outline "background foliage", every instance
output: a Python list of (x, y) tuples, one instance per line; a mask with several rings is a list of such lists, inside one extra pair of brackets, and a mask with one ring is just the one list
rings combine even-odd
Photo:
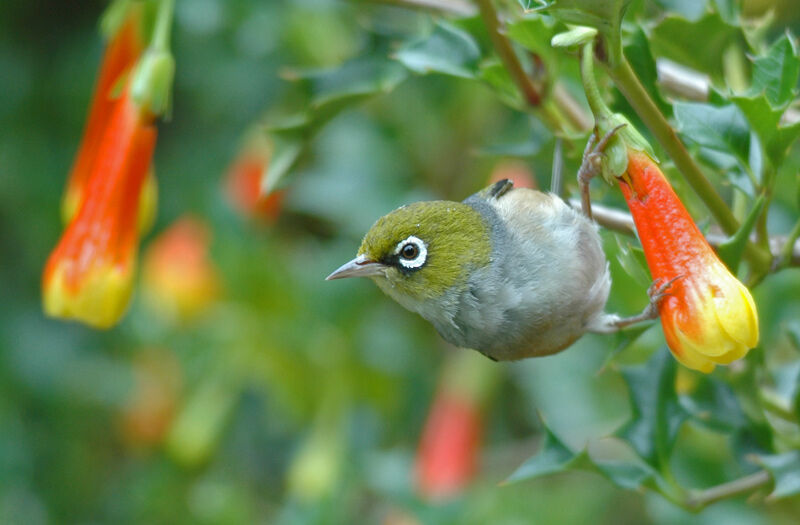
[[(530, 113), (472, 4), (451, 4), (464, 11), (445, 17), (394, 6), (338, 1), (178, 0), (172, 44), (177, 66), (171, 121), (161, 124), (155, 163), (160, 187), (159, 216), (152, 238), (187, 211), (207, 222), (212, 235), (211, 256), (221, 278), (219, 298), (196, 318), (182, 322), (158, 312), (139, 292), (123, 324), (106, 333), (43, 318), (39, 296), (40, 268), (60, 233), (58, 201), (77, 144), (102, 46), (96, 27), (103, 2), (2, 2), (0, 11), (0, 291), (0, 522), (339, 523), (573, 523), (794, 523), (798, 514), (800, 375), (800, 273), (793, 268), (769, 275), (754, 291), (761, 318), (762, 342), (744, 364), (704, 377), (679, 368), (666, 353), (658, 324), (617, 337), (588, 336), (558, 356), (510, 364), (480, 363), (500, 375), (485, 406), (485, 435), (479, 475), (465, 493), (444, 503), (430, 503), (416, 494), (413, 473), (415, 451), (444, 360), (453, 353), (424, 321), (398, 307), (367, 282), (323, 282), (324, 276), (353, 255), (361, 235), (377, 217), (404, 203), (427, 198), (462, 199), (485, 184), (494, 170), (510, 159), (520, 160), (541, 188), (548, 188), (554, 146), (548, 114)], [(644, 84), (741, 218), (748, 213), (758, 186), (774, 178), (769, 233), (786, 234), (796, 222), (800, 150), (795, 143), (785, 160), (782, 153), (797, 135), (797, 125), (778, 126), (786, 108), (793, 109), (798, 67), (796, 44), (783, 30), (800, 28), (792, 2), (745, 1), (742, 20), (737, 2), (635, 1), (623, 24), (625, 52)], [(280, 216), (273, 225), (243, 218), (225, 198), (221, 181), (247, 130), (257, 120), (267, 126), (275, 147), (266, 184), (287, 189)], [(562, 87), (583, 105), (575, 53), (550, 48), (550, 38), (564, 26), (547, 17), (524, 15), (518, 3), (498, 4), (510, 17), (506, 32), (525, 62), (535, 52), (541, 61), (537, 82)], [(647, 281), (635, 238), (604, 232), (614, 280), (609, 310), (631, 313), (644, 306)], [(750, 475), (765, 466), (772, 476), (755, 490), (692, 514), (667, 500), (689, 501), (674, 488), (702, 489)], [(667, 58), (705, 73), (716, 88), (704, 102), (665, 92), (657, 82), (654, 57)], [(666, 171), (700, 225), (710, 229), (708, 213), (667, 161)], [(572, 128), (564, 145), (568, 174), (574, 174), (586, 132)], [(624, 98), (602, 77), (613, 104), (646, 131)], [(618, 191), (597, 185), (596, 200), (623, 209)], [(497, 486), (511, 475), (523, 481)]]

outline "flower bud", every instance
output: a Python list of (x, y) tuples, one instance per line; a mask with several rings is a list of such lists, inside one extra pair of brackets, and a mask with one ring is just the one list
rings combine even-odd
[(151, 48), (147, 50), (134, 71), (131, 87), (132, 96), (134, 101), (146, 110), (155, 115), (163, 115), (168, 112), (175, 66), (172, 54), (168, 51)]

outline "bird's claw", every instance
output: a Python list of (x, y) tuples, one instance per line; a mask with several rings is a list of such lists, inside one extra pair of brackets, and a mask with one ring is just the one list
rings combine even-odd
[(577, 178), (581, 189), (582, 205), (582, 210), (587, 217), (592, 218), (590, 197), (589, 196), (589, 184), (592, 178), (593, 178), (602, 172), (603, 151), (608, 143), (618, 130), (627, 125), (623, 123), (608, 131), (602, 138), (598, 139), (596, 130), (592, 132), (582, 157), (582, 162), (577, 174)]
[(602, 159), (604, 154), (604, 150), (608, 143), (619, 130), (627, 124), (622, 123), (607, 132), (603, 137), (598, 140), (597, 130), (593, 131), (582, 156), (582, 162), (578, 172), (578, 178), (581, 183), (587, 183), (602, 171)]
[(679, 275), (664, 282), (664, 278), (658, 278), (654, 280), (648, 288), (647, 293), (650, 301), (645, 311), (647, 318), (654, 319), (659, 316), (659, 307), (664, 298), (672, 294), (667, 291), (674, 282), (683, 277), (683, 275)]
[(670, 295), (668, 292), (669, 287), (677, 280), (683, 277), (682, 274), (664, 282), (662, 278), (655, 279), (648, 289), (649, 304), (641, 313), (634, 316), (623, 318), (618, 318), (613, 321), (612, 326), (615, 331), (637, 323), (654, 319), (658, 317), (660, 305), (664, 298)]

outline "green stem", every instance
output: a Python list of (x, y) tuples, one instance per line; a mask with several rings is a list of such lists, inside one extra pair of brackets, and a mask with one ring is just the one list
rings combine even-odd
[(157, 51), (169, 51), (169, 43), (172, 24), (172, 19), (174, 11), (174, 0), (160, 0), (156, 17), (155, 27), (151, 41), (151, 48)]
[(596, 82), (594, 71), (594, 60), (593, 41), (584, 45), (581, 55), (581, 66), (580, 68), (582, 81), (586, 97), (591, 110), (596, 119), (610, 115), (611, 111), (603, 99)]
[[(739, 224), (730, 209), (708, 180), (694, 161), (672, 127), (654, 103), (623, 55), (615, 66), (607, 68), (609, 74), (631, 105), (675, 163), (688, 182), (707, 207), (725, 233), (732, 235), (738, 230)], [(762, 271), (770, 266), (772, 258), (768, 251), (749, 243), (745, 249), (745, 255), (756, 268)]]
[(781, 251), (780, 258), (778, 265), (779, 270), (791, 264), (792, 262), (794, 251), (794, 246), (798, 238), (800, 238), (800, 220), (799, 218), (791, 230)]
[(633, 71), (627, 59), (623, 58), (617, 66), (608, 70), (610, 75), (629, 102), (659, 142), (673, 159), (675, 163), (695, 191), (706, 204), (713, 215), (724, 231), (731, 236), (738, 230), (739, 225), (729, 208), (695, 163), (671, 126), (652, 100)]

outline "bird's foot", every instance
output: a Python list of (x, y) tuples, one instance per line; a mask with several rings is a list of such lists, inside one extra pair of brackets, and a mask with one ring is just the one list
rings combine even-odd
[(589, 186), (591, 179), (602, 172), (603, 151), (608, 143), (618, 130), (627, 125), (623, 123), (608, 131), (603, 137), (598, 140), (597, 132), (593, 131), (588, 141), (582, 157), (582, 162), (577, 174), (577, 178), (580, 186), (582, 202), (582, 211), (588, 218), (592, 218), (590, 195), (589, 194)]
[(640, 322), (654, 319), (659, 316), (659, 306), (661, 302), (666, 296), (670, 295), (667, 291), (672, 284), (684, 276), (680, 275), (664, 282), (661, 278), (655, 279), (648, 289), (649, 304), (645, 308), (640, 314), (615, 320), (613, 324), (618, 330)]

